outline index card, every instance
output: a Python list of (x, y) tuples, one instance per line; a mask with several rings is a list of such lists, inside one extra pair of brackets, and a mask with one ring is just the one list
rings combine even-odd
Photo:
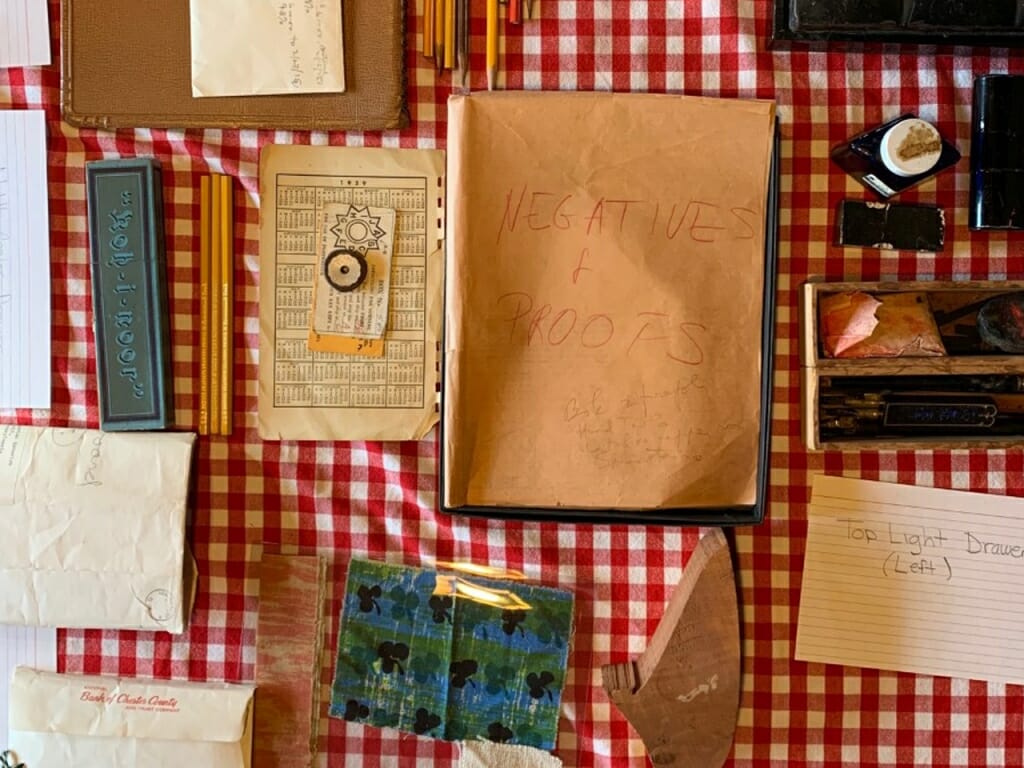
[(0, 0), (0, 68), (46, 65), (51, 64), (50, 36), (47, 4), (46, 0)]
[(29, 408), (46, 409), (50, 407), (51, 363), (49, 238), (45, 117), (42, 110), (2, 110), (0, 114), (0, 408)]
[(1024, 499), (832, 477), (814, 477), (796, 644), (795, 659), (1016, 684), (1024, 682), (1024, 613), (1017, 609), (1024, 566)]

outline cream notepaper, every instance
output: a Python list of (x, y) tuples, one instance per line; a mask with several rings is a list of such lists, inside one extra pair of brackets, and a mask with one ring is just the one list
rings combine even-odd
[(1017, 684), (1024, 682), (1024, 614), (1015, 609), (1024, 575), (1024, 500), (994, 495), (916, 487), (816, 475), (812, 495), (795, 656), (800, 660)]
[(256, 0), (190, 0), (192, 94), (197, 97), (308, 93), (336, 93), (345, 91), (341, 4), (335, 0)]
[(187, 548), (186, 517), (194, 433), (113, 433), (90, 430), (0, 425), (0, 538), (5, 550), (0, 562), (0, 623), (34, 626), (184, 631), (194, 595), (193, 564)]

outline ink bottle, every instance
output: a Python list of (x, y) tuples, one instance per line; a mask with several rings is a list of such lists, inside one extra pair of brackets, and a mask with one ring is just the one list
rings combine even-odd
[(971, 230), (996, 229), (1024, 229), (1024, 117), (1024, 75), (982, 75), (974, 80), (970, 164), (970, 199), (968, 225)]
[(884, 199), (888, 199), (954, 165), (961, 156), (955, 146), (945, 140), (930, 123), (908, 113), (853, 137), (847, 142), (833, 148), (831, 155), (832, 160), (855, 179)]

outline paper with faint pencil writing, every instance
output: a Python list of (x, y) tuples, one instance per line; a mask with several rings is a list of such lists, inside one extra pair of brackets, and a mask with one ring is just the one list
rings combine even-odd
[(336, 0), (207, 0), (190, 0), (192, 94), (197, 97), (338, 92), (345, 91), (341, 4)]
[(45, 65), (49, 65), (51, 61), (48, 9), (46, 0), (3, 0), (0, 4), (0, 68)]
[(186, 525), (194, 433), (138, 432), (115, 433), (69, 428), (0, 425), (0, 540), (5, 548), (0, 564), (0, 623), (34, 626), (183, 631), (191, 609), (194, 592), (194, 569), (187, 543)]
[(1017, 684), (1024, 682), (1024, 615), (1015, 609), (1024, 572), (1024, 500), (996, 495), (944, 490), (822, 476), (816, 476), (808, 518), (808, 532), (795, 655), (800, 660)]
[(50, 256), (49, 241), (45, 113), (40, 110), (0, 110), (0, 408), (49, 408), (51, 404)]
[(445, 305), (444, 504), (638, 509), (748, 505), (755, 501), (760, 427), (766, 207), (775, 110), (770, 102), (634, 94), (504, 93), (454, 97), (449, 103), (449, 232)]

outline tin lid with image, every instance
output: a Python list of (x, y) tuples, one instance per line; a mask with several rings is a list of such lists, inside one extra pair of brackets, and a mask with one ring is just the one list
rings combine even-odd
[(890, 172), (902, 177), (911, 177), (926, 173), (935, 167), (941, 156), (943, 144), (942, 139), (937, 129), (927, 121), (917, 118), (912, 118), (900, 122), (888, 129), (882, 139), (880, 149), (880, 156), (883, 163)]

